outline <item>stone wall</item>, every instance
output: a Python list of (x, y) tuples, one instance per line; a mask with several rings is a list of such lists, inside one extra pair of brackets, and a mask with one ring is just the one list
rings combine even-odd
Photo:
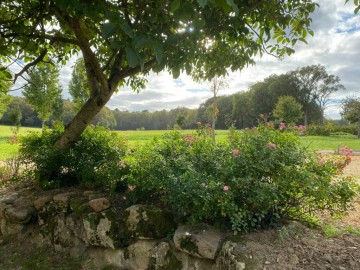
[(93, 191), (73, 191), (52, 194), (38, 195), (22, 190), (21, 192), (11, 191), (0, 191), (0, 231), (2, 235), (20, 234), (29, 225), (38, 227), (40, 243), (53, 246), (57, 250), (67, 250), (71, 256), (78, 256), (86, 253), (97, 270), (106, 267), (115, 267), (121, 269), (151, 270), (170, 269), (208, 269), (245, 269), (245, 263), (239, 260), (236, 255), (241, 248), (238, 244), (226, 240), (230, 236), (230, 232), (223, 232), (205, 225), (190, 226), (186, 225), (176, 225), (170, 213), (154, 206), (142, 205), (133, 205), (129, 207), (122, 207), (123, 201), (110, 198), (101, 192)]

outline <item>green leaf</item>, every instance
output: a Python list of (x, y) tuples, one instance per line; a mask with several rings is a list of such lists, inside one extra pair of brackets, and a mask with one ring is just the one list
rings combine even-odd
[(134, 35), (132, 28), (131, 28), (127, 22), (123, 19), (122, 18), (120, 25), (120, 27), (125, 34), (132, 38)]
[(227, 4), (231, 6), (236, 15), (240, 14), (239, 13), (239, 9), (238, 7), (234, 2), (234, 0), (227, 0)]
[(163, 56), (163, 48), (161, 44), (162, 43), (157, 42), (153, 42), (152, 46), (155, 52), (157, 61), (159, 63), (161, 63)]
[(180, 6), (180, 0), (175, 0), (171, 3), (170, 10), (171, 12), (175, 12)]
[(309, 29), (308, 32), (311, 36), (314, 36), (314, 34), (313, 30)]
[(138, 65), (139, 63), (139, 56), (137, 52), (132, 48), (130, 47), (126, 47), (125, 49), (126, 53), (126, 57), (128, 64), (130, 67), (134, 67)]
[(198, 4), (203, 8), (206, 6), (208, 1), (206, 0), (197, 0)]
[(180, 69), (174, 68), (172, 71), (173, 78), (176, 79), (180, 76)]
[(356, 14), (359, 12), (360, 8), (360, 6), (358, 7), (354, 10), (355, 15)]
[(308, 44), (308, 43), (304, 38), (300, 38), (298, 39), (306, 44)]
[(133, 40), (133, 45), (134, 43), (135, 48), (141, 48), (139, 49), (146, 47), (148, 44), (149, 46), (149, 41), (142, 35), (138, 35), (136, 36), (135, 36)]
[(117, 25), (113, 23), (105, 23), (102, 28), (102, 36), (106, 39), (110, 37), (115, 34), (117, 29)]

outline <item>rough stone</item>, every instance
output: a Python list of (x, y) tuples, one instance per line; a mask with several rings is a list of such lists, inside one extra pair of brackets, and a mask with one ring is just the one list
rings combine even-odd
[(149, 265), (149, 269), (154, 270), (170, 269), (175, 270), (182, 269), (183, 266), (181, 261), (173, 254), (171, 245), (168, 242), (162, 241), (152, 249), (151, 254)]
[(24, 205), (26, 206), (15, 207), (17, 206), (12, 206), (5, 209), (4, 215), (7, 220), (13, 223), (24, 224), (29, 222), (35, 212), (33, 207)]
[(126, 222), (127, 229), (132, 236), (141, 239), (157, 239), (162, 238), (167, 236), (167, 234), (175, 228), (175, 224), (172, 217), (170, 213), (166, 212), (159, 208), (153, 206), (133, 205), (125, 210)]
[(111, 204), (107, 198), (97, 198), (99, 199), (94, 199), (90, 201), (89, 202), (90, 207), (96, 212), (100, 212), (107, 209), (111, 207)]
[(16, 223), (9, 222), (8, 220), (4, 219), (3, 218), (0, 222), (0, 226), (1, 232), (3, 235), (15, 235), (21, 233), (24, 227), (24, 224)]
[(85, 230), (86, 240), (87, 245), (94, 246), (108, 247), (113, 249), (120, 246), (126, 245), (126, 236), (124, 233), (124, 229), (122, 225), (118, 219), (118, 215), (113, 208), (106, 210), (99, 213), (91, 213), (83, 217), (83, 225)]
[(18, 193), (8, 193), (10, 194), (5, 194), (0, 197), (0, 203), (11, 204), (15, 202), (15, 201), (18, 197)]
[(215, 229), (209, 226), (204, 225), (200, 225), (192, 226), (187, 225), (181, 226), (175, 231), (174, 241), (176, 248), (193, 256), (201, 258), (211, 259), (215, 259), (218, 251), (221, 247), (222, 242), (226, 235)]
[(242, 256), (242, 254), (245, 248), (244, 246), (228, 241), (223, 245), (223, 246), (216, 260), (215, 269), (222, 270), (242, 270), (247, 269), (249, 268), (249, 264), (244, 260), (244, 256)]
[(49, 196), (43, 196), (45, 197), (41, 197), (34, 201), (34, 203), (33, 203), (35, 208), (39, 211), (43, 209), (47, 203), (48, 203), (53, 199)]
[(70, 198), (74, 197), (76, 194), (73, 192), (69, 192), (65, 193), (62, 193), (58, 194), (53, 197), (53, 202), (57, 211), (60, 212), (67, 212), (69, 208), (69, 204)]

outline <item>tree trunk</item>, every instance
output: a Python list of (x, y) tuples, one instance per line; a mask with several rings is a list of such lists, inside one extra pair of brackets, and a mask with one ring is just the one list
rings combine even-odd
[(308, 121), (307, 112), (305, 112), (304, 115), (304, 126), (307, 126), (308, 125)]
[(214, 145), (215, 143), (215, 125), (216, 119), (215, 115), (213, 115), (212, 120), (212, 138)]
[(110, 99), (113, 91), (109, 92), (107, 95), (99, 93), (99, 94), (95, 96), (90, 98), (83, 106), (73, 119), (66, 127), (64, 132), (55, 145), (59, 150), (67, 150), (71, 145), (73, 143), (78, 140), (82, 133), (95, 117)]

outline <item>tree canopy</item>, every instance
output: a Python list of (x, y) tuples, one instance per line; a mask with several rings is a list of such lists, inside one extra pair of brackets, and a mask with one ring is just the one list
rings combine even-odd
[(86, 127), (120, 86), (127, 85), (138, 91), (144, 84), (144, 79), (138, 74), (146, 74), (151, 70), (157, 72), (167, 69), (176, 79), (183, 70), (197, 79), (210, 79), (218, 75), (224, 75), (230, 70), (235, 71), (253, 63), (254, 56), (268, 52), (279, 58), (294, 52), (292, 48), (299, 40), (304, 42), (308, 33), (312, 35), (310, 14), (315, 10), (317, 4), (310, 0), (275, 1), (271, 0), (255, 1), (242, 0), (150, 1), (117, 1), (53, 0), (41, 1), (3, 0), (0, 5), (0, 56), (3, 60), (14, 61), (21, 59), (26, 63), (21, 71), (15, 74), (15, 79), (22, 76), (33, 66), (44, 62), (57, 61), (64, 64), (73, 56), (81, 52), (84, 59), (90, 92), (90, 97), (68, 126), (57, 144), (58, 148), (66, 148), (77, 139)]

